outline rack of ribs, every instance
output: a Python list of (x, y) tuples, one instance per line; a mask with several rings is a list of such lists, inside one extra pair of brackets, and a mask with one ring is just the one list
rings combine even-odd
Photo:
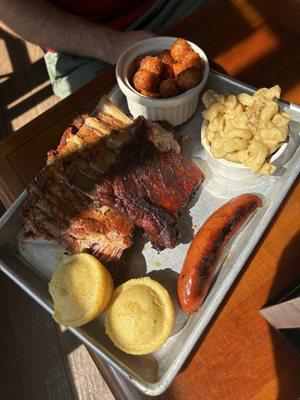
[(29, 186), (29, 195), (23, 207), (23, 215), (29, 226), (25, 239), (40, 238), (54, 241), (69, 252), (88, 251), (104, 261), (117, 261), (121, 256), (123, 251), (131, 245), (133, 225), (140, 227), (156, 249), (172, 248), (178, 244), (180, 237), (178, 225), (178, 213), (187, 202), (204, 177), (198, 165), (187, 157), (179, 153), (180, 149), (172, 134), (157, 124), (140, 117), (133, 121), (125, 115), (104, 96), (100, 102), (97, 114), (93, 117), (84, 115), (76, 119), (64, 133), (57, 149), (48, 153), (47, 165)]

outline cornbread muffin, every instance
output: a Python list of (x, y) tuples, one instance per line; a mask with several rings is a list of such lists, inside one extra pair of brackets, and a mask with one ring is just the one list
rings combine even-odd
[(110, 303), (106, 311), (105, 320), (105, 324), (106, 332), (116, 346), (125, 352), (131, 354), (138, 355), (151, 353), (161, 347), (171, 334), (174, 321), (174, 309), (172, 301), (166, 289), (158, 282), (146, 276), (145, 278), (133, 279), (119, 286), (114, 292)]
[(107, 306), (113, 293), (113, 282), (110, 274), (102, 264), (95, 258), (91, 255), (84, 253), (78, 253), (64, 261), (55, 271), (49, 284), (49, 290), (54, 302), (54, 313), (53, 318), (58, 322), (69, 327), (78, 327), (87, 323), (96, 318)]

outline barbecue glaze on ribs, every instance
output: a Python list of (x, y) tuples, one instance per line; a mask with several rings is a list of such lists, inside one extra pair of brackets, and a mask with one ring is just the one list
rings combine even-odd
[(140, 117), (133, 121), (126, 116), (104, 96), (100, 103), (100, 110), (95, 117), (84, 115), (76, 119), (63, 135), (57, 150), (48, 153), (47, 165), (39, 175), (29, 184), (29, 195), (23, 207), (23, 215), (31, 229), (27, 237), (41, 237), (58, 243), (70, 253), (89, 251), (103, 261), (111, 260), (116, 261), (121, 257), (123, 250), (130, 246), (133, 228), (133, 224), (142, 228), (147, 237), (158, 250), (175, 247), (179, 242), (178, 213), (186, 203), (204, 177), (200, 169), (193, 161), (179, 153), (180, 149), (172, 134), (158, 125)]

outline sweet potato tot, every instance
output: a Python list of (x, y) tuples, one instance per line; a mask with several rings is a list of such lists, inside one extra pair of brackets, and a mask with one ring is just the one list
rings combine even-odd
[(160, 93), (163, 98), (167, 98), (176, 96), (180, 94), (181, 92), (181, 90), (175, 78), (169, 78), (161, 82), (159, 89)]
[(176, 77), (183, 71), (188, 68), (186, 64), (182, 62), (178, 63), (180, 62), (176, 63), (171, 67), (173, 67), (173, 71), (175, 76)]
[(175, 62), (171, 55), (170, 50), (163, 50), (158, 56), (161, 60), (164, 63), (170, 65), (174, 64)]
[(163, 63), (163, 67), (162, 80), (165, 80), (169, 78), (174, 78), (175, 76), (173, 68), (173, 66), (168, 64)]
[(156, 74), (152, 72), (143, 69), (139, 69), (135, 74), (133, 78), (133, 84), (136, 90), (140, 91), (140, 92), (144, 91), (145, 92), (156, 92), (159, 84), (159, 76)]
[(173, 43), (171, 48), (170, 51), (172, 58), (177, 62), (181, 62), (185, 56), (185, 55), (191, 51), (191, 48), (187, 41), (185, 39), (179, 38)]
[(202, 75), (202, 71), (198, 68), (194, 67), (190, 67), (185, 69), (177, 75), (177, 82), (180, 88), (185, 91), (190, 89), (196, 86), (200, 83)]
[(163, 70), (163, 63), (161, 59), (159, 57), (155, 56), (147, 56), (142, 59), (140, 66), (141, 69), (148, 71), (160, 76), (162, 74)]
[(200, 56), (196, 52), (192, 51), (188, 53), (187, 53), (182, 62), (186, 65), (190, 67), (192, 66), (197, 67), (201, 69), (203, 68), (203, 62)]

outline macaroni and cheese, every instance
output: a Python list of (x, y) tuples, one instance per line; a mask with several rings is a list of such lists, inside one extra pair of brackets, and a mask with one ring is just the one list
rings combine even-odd
[(263, 88), (258, 90), (252, 95), (241, 93), (237, 95), (230, 94), (226, 95), (220, 95), (211, 90), (206, 91), (202, 98), (203, 103), (206, 109), (203, 113), (203, 117), (207, 122), (206, 132), (205, 133), (210, 146), (210, 151), (215, 158), (223, 158), (229, 161), (242, 164), (249, 168), (252, 172), (260, 174), (272, 174), (276, 168), (266, 160), (268, 157), (277, 150), (286, 139), (288, 134), (288, 125), (291, 119), (290, 114), (280, 111), (278, 104), (274, 99), (280, 97), (281, 88), (277, 85), (269, 89)]

